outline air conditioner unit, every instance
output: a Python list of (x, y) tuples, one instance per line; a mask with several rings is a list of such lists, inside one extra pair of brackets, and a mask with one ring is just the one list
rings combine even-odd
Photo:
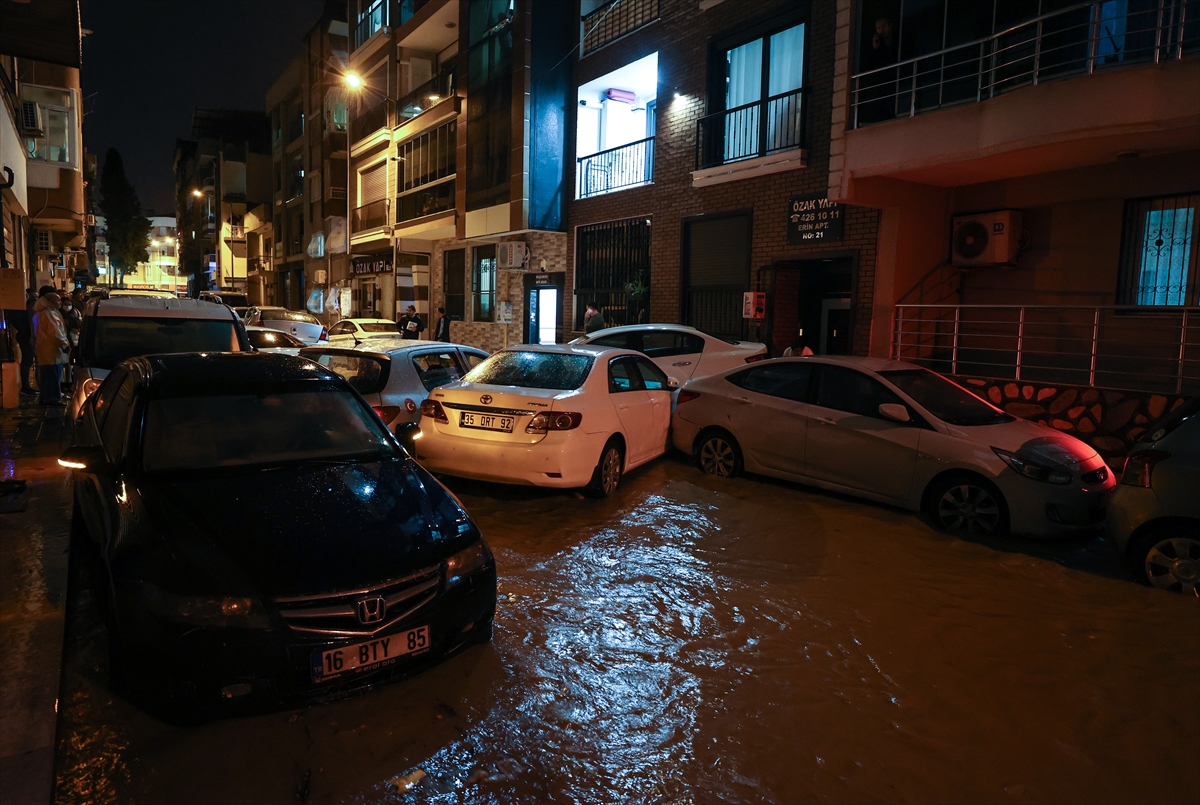
[(1013, 264), (1017, 254), (1021, 232), (1021, 212), (1014, 210), (1001, 210), (992, 212), (954, 218), (952, 224), (952, 264), (958, 266), (975, 266)]
[(315, 284), (322, 285), (326, 283), (327, 279), (327, 269), (315, 269), (313, 273), (313, 280)]
[(516, 269), (524, 266), (528, 256), (528, 245), (524, 242), (502, 242), (497, 244), (497, 268), (504, 269)]
[(45, 134), (42, 109), (36, 102), (28, 101), (22, 101), (20, 122), (23, 135), (34, 137), (41, 137)]
[(93, 214), (85, 214), (85, 225), (91, 227), (96, 226), (96, 216)]

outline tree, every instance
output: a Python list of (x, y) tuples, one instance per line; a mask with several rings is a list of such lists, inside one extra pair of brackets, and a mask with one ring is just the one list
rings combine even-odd
[(149, 257), (148, 248), (151, 223), (144, 215), (134, 186), (130, 184), (126, 176), (121, 156), (117, 150), (110, 148), (106, 154), (100, 183), (101, 209), (106, 219), (107, 237), (110, 262), (114, 271), (118, 273), (117, 283), (122, 284), (124, 274), (136, 272), (138, 263), (148, 261)]

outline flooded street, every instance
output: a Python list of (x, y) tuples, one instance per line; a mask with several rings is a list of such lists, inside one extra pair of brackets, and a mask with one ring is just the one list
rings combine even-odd
[(1104, 538), (1046, 545), (1018, 540), (971, 542), (939, 535), (908, 513), (760, 478), (708, 478), (676, 456), (632, 473), (612, 500), (597, 502), (566, 493), (451, 482), (495, 551), (500, 581), (495, 639), (414, 678), (331, 704), (182, 728), (163, 723), (109, 691), (96, 597), (76, 573), (69, 611), (57, 764), (57, 800), (62, 803), (697, 802), (1196, 802), (1200, 795), (1200, 615), (1197, 601), (1129, 582)]

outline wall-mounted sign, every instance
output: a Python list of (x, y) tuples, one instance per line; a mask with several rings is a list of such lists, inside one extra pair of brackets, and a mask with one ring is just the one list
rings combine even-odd
[(835, 242), (844, 240), (844, 228), (845, 205), (832, 202), (823, 194), (789, 198), (788, 203), (787, 242), (792, 245), (810, 243)]
[(392, 269), (392, 253), (358, 256), (352, 258), (352, 272), (356, 275), (390, 273)]
[(743, 297), (743, 319), (751, 319), (760, 320), (765, 318), (766, 308), (766, 292), (744, 292)]

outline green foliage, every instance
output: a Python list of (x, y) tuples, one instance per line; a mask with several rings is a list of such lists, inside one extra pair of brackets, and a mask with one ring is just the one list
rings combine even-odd
[(137, 264), (149, 260), (148, 246), (151, 223), (144, 215), (135, 189), (129, 182), (126, 176), (122, 159), (118, 151), (110, 148), (106, 153), (99, 190), (101, 197), (100, 207), (106, 219), (107, 237), (110, 261), (114, 268), (123, 274), (136, 272)]

